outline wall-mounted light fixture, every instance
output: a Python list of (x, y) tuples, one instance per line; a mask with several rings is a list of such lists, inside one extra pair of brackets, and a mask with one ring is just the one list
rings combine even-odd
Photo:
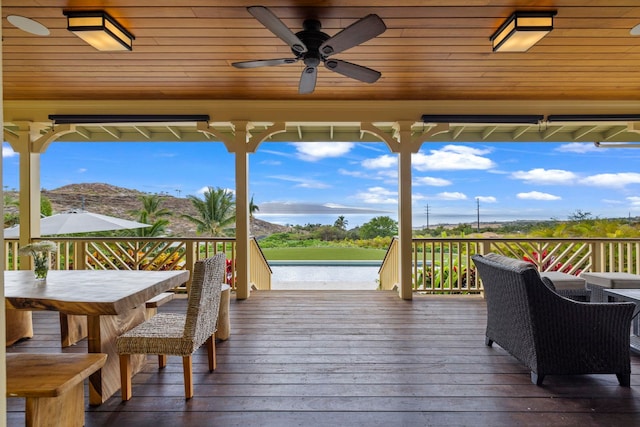
[(458, 123), (481, 124), (538, 124), (544, 119), (544, 115), (480, 115), (474, 114), (466, 115), (423, 115), (421, 120), (425, 123)]
[(640, 114), (576, 114), (574, 115), (550, 115), (546, 118), (548, 122), (636, 122), (640, 121)]
[(507, 19), (490, 38), (494, 52), (524, 52), (533, 46), (553, 29), (553, 17), (558, 11), (516, 11)]
[(47, 116), (56, 124), (91, 124), (138, 123), (195, 122), (209, 122), (209, 115), (200, 115), (196, 114), (190, 115), (146, 115), (142, 114), (138, 115), (122, 115), (116, 114), (94, 115), (72, 114), (68, 115), (51, 115)]
[(119, 51), (132, 50), (132, 42), (136, 38), (106, 12), (102, 11), (63, 11), (64, 15), (68, 18), (68, 30), (70, 31), (98, 50), (103, 51)]

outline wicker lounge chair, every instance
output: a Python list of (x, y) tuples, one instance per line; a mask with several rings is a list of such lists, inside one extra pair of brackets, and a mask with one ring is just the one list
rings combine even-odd
[(219, 253), (212, 257), (197, 261), (194, 266), (192, 282), (189, 292), (186, 314), (176, 313), (159, 313), (117, 338), (117, 348), (120, 355), (120, 363), (122, 390), (122, 401), (129, 400), (132, 394), (130, 354), (159, 354), (159, 368), (166, 366), (166, 355), (177, 355), (183, 357), (185, 396), (189, 400), (193, 395), (192, 368), (192, 354), (206, 342), (209, 356), (209, 370), (213, 371), (216, 367), (215, 342), (216, 323), (219, 309), (222, 284), (225, 276), (225, 253)]
[(487, 309), (486, 345), (490, 346), (495, 342), (530, 369), (532, 382), (541, 386), (546, 375), (604, 374), (612, 372), (616, 375), (621, 386), (630, 386), (630, 326), (634, 308), (633, 303), (590, 303), (574, 301), (560, 296), (544, 283), (535, 267), (530, 263), (494, 254), (484, 256), (476, 255), (472, 257), (484, 287)]

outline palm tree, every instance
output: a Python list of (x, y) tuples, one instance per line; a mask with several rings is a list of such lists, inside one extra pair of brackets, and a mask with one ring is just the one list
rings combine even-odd
[[(156, 194), (151, 194), (147, 195), (143, 195), (139, 196), (139, 200), (141, 201), (143, 206), (141, 209), (130, 212), (140, 218), (140, 222), (151, 223), (147, 221), (154, 221), (160, 218), (173, 215), (169, 209), (161, 207), (162, 201), (162, 197)], [(143, 221), (143, 216), (144, 218), (146, 221)]]
[(169, 224), (169, 220), (162, 218), (173, 214), (168, 208), (161, 208), (162, 198), (155, 194), (149, 195), (142, 195), (139, 198), (143, 206), (141, 209), (130, 212), (138, 216), (138, 221), (147, 224), (151, 224), (151, 226), (132, 230), (132, 234), (137, 237), (155, 237), (165, 235), (166, 228)]
[(253, 219), (254, 215), (254, 211), (255, 212), (259, 211), (259, 206), (254, 203), (254, 195), (252, 195), (252, 196), (249, 203), (249, 214), (251, 219)]
[(346, 220), (344, 216), (339, 216), (337, 220), (334, 223), (334, 227), (335, 227), (342, 230), (346, 230), (346, 226), (348, 225), (348, 220)]
[(235, 205), (232, 192), (221, 188), (214, 188), (209, 186), (203, 194), (204, 200), (196, 196), (190, 195), (186, 197), (191, 200), (200, 217), (183, 214), (182, 217), (196, 224), (196, 232), (199, 234), (207, 234), (211, 236), (215, 236), (224, 235), (227, 230), (232, 229), (235, 224)]

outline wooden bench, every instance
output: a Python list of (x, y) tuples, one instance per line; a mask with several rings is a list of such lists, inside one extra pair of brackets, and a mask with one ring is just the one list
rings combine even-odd
[(152, 317), (157, 313), (157, 308), (162, 305), (170, 301), (175, 297), (175, 293), (171, 292), (164, 292), (147, 301), (146, 300), (146, 304), (145, 321)]
[[(87, 323), (86, 316), (71, 315), (60, 313), (61, 347), (67, 347), (76, 343), (87, 336)], [(164, 292), (151, 299), (146, 302), (145, 321), (156, 313), (158, 307), (174, 299), (175, 293), (171, 292)]]
[(27, 427), (39, 427), (58, 426), (83, 427), (85, 415), (84, 396), (84, 380), (104, 365), (107, 358), (106, 354), (95, 353), (81, 354), (66, 354), (61, 353), (45, 354), (7, 353), (6, 357), (7, 389), (7, 397), (26, 397), (25, 415)]

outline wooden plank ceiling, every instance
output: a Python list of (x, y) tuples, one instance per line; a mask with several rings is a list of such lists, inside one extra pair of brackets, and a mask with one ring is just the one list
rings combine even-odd
[[(115, 0), (111, 1), (3, 0), (3, 78), (4, 100), (30, 103), (35, 107), (41, 100), (82, 101), (116, 100), (121, 103), (144, 100), (168, 101), (269, 100), (300, 102), (318, 101), (441, 102), (475, 102), (477, 107), (483, 101), (563, 103), (582, 108), (590, 102), (624, 106), (617, 111), (628, 113), (640, 100), (640, 37), (630, 35), (631, 28), (640, 23), (640, 2), (636, 0), (452, 0), (369, 0), (349, 0), (337, 2), (300, 0), (264, 0), (259, 3), (270, 8), (293, 32), (300, 31), (303, 19), (314, 18), (321, 20), (324, 32), (331, 35), (371, 12), (380, 15), (388, 28), (381, 36), (335, 56), (382, 72), (381, 80), (369, 85), (320, 68), (316, 89), (313, 94), (299, 95), (297, 89), (303, 67), (301, 63), (253, 69), (235, 69), (231, 62), (292, 56), (290, 48), (247, 12), (246, 7), (256, 2), (217, 0)], [(104, 9), (135, 35), (132, 52), (98, 52), (67, 30), (63, 10), (89, 10)], [(489, 37), (514, 10), (557, 10), (553, 31), (526, 53), (492, 53)], [(47, 37), (28, 34), (12, 26), (5, 17), (19, 15), (35, 19), (51, 30)]]

